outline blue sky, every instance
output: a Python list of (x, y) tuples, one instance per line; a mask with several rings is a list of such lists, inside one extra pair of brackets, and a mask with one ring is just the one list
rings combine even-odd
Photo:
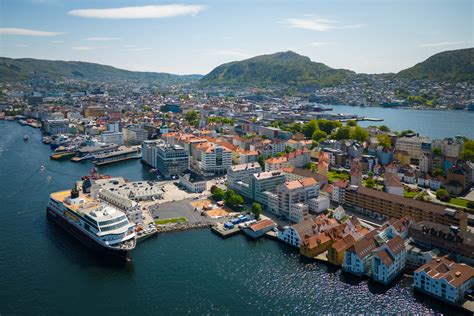
[(181, 74), (196, 73), (206, 74), (221, 63), (249, 58), (256, 55), (291, 50), (333, 67), (369, 73), (395, 72), (413, 65), (440, 51), (469, 47), (473, 47), (473, 34), (474, 2), (470, 0), (344, 0), (289, 0), (200, 1), (190, 0), (175, 1), (143, 0), (0, 0), (0, 55), (8, 57), (27, 57), (60, 60), (77, 60), (101, 63), (132, 70), (169, 72)]

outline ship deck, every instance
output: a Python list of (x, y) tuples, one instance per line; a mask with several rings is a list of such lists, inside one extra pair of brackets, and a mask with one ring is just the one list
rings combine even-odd
[(51, 193), (51, 198), (66, 205), (68, 208), (76, 212), (83, 213), (89, 213), (97, 208), (100, 204), (89, 196), (80, 192), (79, 197), (83, 202), (79, 204), (69, 204), (64, 201), (70, 196), (71, 190), (66, 190), (62, 191)]

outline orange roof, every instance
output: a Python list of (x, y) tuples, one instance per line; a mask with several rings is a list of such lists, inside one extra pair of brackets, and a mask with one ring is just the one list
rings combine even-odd
[(275, 224), (272, 220), (268, 219), (264, 219), (250, 225), (249, 228), (253, 231), (258, 231), (275, 225)]

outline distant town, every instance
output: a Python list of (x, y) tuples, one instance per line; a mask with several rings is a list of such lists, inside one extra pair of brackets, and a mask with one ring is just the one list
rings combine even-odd
[[(360, 105), (413, 106), (406, 94), (438, 95), (431, 108), (468, 107), (472, 88), (461, 84), (431, 85), (415, 82), (401, 90), (395, 82), (375, 81), (371, 83), (356, 81), (334, 88), (323, 88), (311, 95), (278, 97), (271, 91), (207, 89), (189, 84), (147, 85), (131, 82), (98, 83), (69, 80), (62, 82), (2, 83), (0, 118), (25, 125), (25, 142), (31, 142), (28, 128), (41, 128), (43, 143), (51, 148), (51, 159), (91, 164), (92, 172), (62, 191), (51, 193), (48, 209), (53, 217), (64, 216), (65, 220), (92, 235), (111, 250), (128, 255), (138, 241), (169, 231), (209, 228), (223, 239), (242, 232), (252, 238), (270, 238), (289, 245), (305, 257), (341, 268), (346, 273), (367, 278), (387, 286), (403, 275), (411, 278), (415, 289), (467, 311), (473, 311), (474, 259), (474, 141), (462, 136), (440, 139), (429, 139), (413, 130), (395, 131), (384, 125), (361, 128), (357, 121), (378, 121), (382, 119), (330, 113), (330, 104), (337, 103)], [(131, 182), (123, 178), (99, 173), (101, 166), (129, 160), (138, 158), (156, 179)]]

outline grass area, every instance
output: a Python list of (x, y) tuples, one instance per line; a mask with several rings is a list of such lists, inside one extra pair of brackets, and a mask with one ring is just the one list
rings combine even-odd
[(450, 198), (449, 202), (447, 203), (452, 204), (457, 206), (466, 207), (467, 207), (468, 200), (467, 200), (460, 198)]
[(410, 198), (414, 198), (419, 192), (416, 191), (412, 191), (404, 190), (404, 197)]
[(166, 219), (155, 220), (155, 224), (160, 225), (162, 225), (170, 223), (176, 223), (187, 222), (187, 219), (184, 217), (178, 217), (174, 218), (170, 218)]
[(332, 183), (336, 182), (340, 180), (349, 180), (350, 176), (348, 173), (339, 172), (335, 171), (328, 171), (328, 181)]

